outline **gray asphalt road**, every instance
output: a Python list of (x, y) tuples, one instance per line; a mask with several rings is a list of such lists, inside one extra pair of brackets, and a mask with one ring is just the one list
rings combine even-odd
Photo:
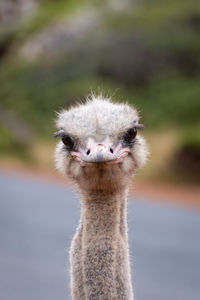
[[(71, 239), (75, 231), (79, 216), (79, 205), (78, 198), (70, 189), (49, 184), (0, 173), (0, 300), (70, 300), (68, 269), (68, 252)], [(136, 300), (200, 300), (200, 214), (195, 212), (178, 208), (167, 207), (156, 204), (141, 203), (137, 200), (130, 202), (128, 215), (129, 225), (129, 234), (134, 285)]]

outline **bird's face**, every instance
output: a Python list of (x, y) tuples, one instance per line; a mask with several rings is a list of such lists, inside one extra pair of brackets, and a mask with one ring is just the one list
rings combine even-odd
[[(76, 181), (83, 190), (113, 192), (123, 188), (129, 183), (130, 179), (135, 172), (144, 162), (146, 158), (147, 152), (146, 146), (143, 138), (137, 135), (138, 130), (143, 128), (143, 126), (139, 124), (137, 119), (131, 121), (128, 127), (122, 126), (114, 120), (115, 124), (115, 128), (113, 130), (106, 130), (105, 123), (107, 124), (107, 119), (105, 119), (105, 112), (103, 115), (104, 123), (100, 123), (101, 113), (96, 115), (95, 125), (98, 121), (98, 125), (91, 130), (91, 123), (88, 123), (88, 132), (86, 129), (82, 135), (77, 130), (75, 135), (69, 127), (60, 127), (58, 132), (54, 135), (62, 140), (58, 143), (55, 158), (56, 156), (57, 167)], [(113, 108), (113, 105), (116, 109), (117, 104), (113, 104), (109, 102), (107, 114), (111, 118), (109, 107)], [(81, 119), (74, 117), (73, 121), (78, 123)], [(83, 124), (87, 127), (87, 123)], [(109, 121), (112, 122), (112, 117)]]

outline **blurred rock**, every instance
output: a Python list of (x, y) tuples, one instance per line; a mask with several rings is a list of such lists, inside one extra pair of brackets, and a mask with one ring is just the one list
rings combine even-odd
[(16, 28), (16, 27), (22, 20), (26, 19), (35, 12), (38, 6), (38, 0), (1, 0), (0, 3), (0, 28), (1, 28), (0, 32), (8, 30), (10, 30), (13, 28), (17, 29)]
[(40, 58), (50, 58), (66, 54), (79, 46), (87, 38), (89, 34), (97, 29), (101, 22), (101, 14), (91, 7), (86, 8), (71, 18), (66, 20), (63, 20), (55, 24), (50, 25), (46, 28), (34, 36), (23, 45), (20, 51), (20, 55), (28, 60), (32, 60)]
[(13, 43), (15, 33), (19, 31), (24, 22), (25, 22), (30, 19), (31, 15), (32, 17), (37, 10), (39, 0), (1, 0), (0, 3), (0, 59), (6, 55), (9, 51), (9, 50)]
[(40, 58), (47, 58), (57, 57), (64, 54), (68, 55), (67, 54), (75, 49), (77, 49), (85, 43), (88, 43), (88, 47), (92, 46), (92, 41), (90, 39), (90, 35), (92, 32), (95, 36), (97, 30), (100, 28), (101, 31), (103, 31), (103, 27), (101, 26), (105, 20), (111, 16), (123, 11), (128, 11), (130, 7), (132, 7), (134, 3), (132, 0), (127, 0), (123, 1), (117, 0), (108, 0), (98, 6), (93, 5), (92, 0), (90, 4), (81, 6), (77, 13), (74, 14), (66, 19), (53, 24), (49, 24), (46, 28), (42, 30), (34, 36), (31, 37), (21, 48), (19, 52), (22, 57), (28, 60), (34, 60)]
[(118, 1), (120, 0), (110, 0), (106, 2), (108, 3), (107, 4), (108, 8), (112, 10), (113, 11), (117, 11), (115, 12), (120, 11), (127, 10), (132, 3), (136, 1), (130, 0), (126, 0), (120, 1), (122, 0)]

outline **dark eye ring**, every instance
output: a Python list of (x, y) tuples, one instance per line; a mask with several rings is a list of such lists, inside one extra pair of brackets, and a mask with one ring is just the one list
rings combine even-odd
[(137, 134), (137, 129), (135, 128), (130, 128), (123, 137), (124, 143), (128, 145), (132, 145), (134, 141)]
[(68, 150), (72, 150), (74, 146), (74, 142), (72, 138), (68, 135), (63, 135), (62, 140), (63, 144), (65, 145)]
[(66, 133), (63, 129), (62, 127), (59, 131), (54, 134), (55, 139), (56, 138), (60, 137), (63, 143), (69, 151), (73, 150), (74, 146), (75, 146), (75, 142), (74, 142), (73, 138), (71, 138), (69, 134)]

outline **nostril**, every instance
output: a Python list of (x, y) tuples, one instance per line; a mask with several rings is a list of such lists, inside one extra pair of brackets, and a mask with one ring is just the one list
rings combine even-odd
[(87, 149), (89, 150), (85, 153), (88, 155), (90, 154), (90, 149)]
[(111, 148), (110, 147), (110, 152), (113, 153), (113, 149)]

